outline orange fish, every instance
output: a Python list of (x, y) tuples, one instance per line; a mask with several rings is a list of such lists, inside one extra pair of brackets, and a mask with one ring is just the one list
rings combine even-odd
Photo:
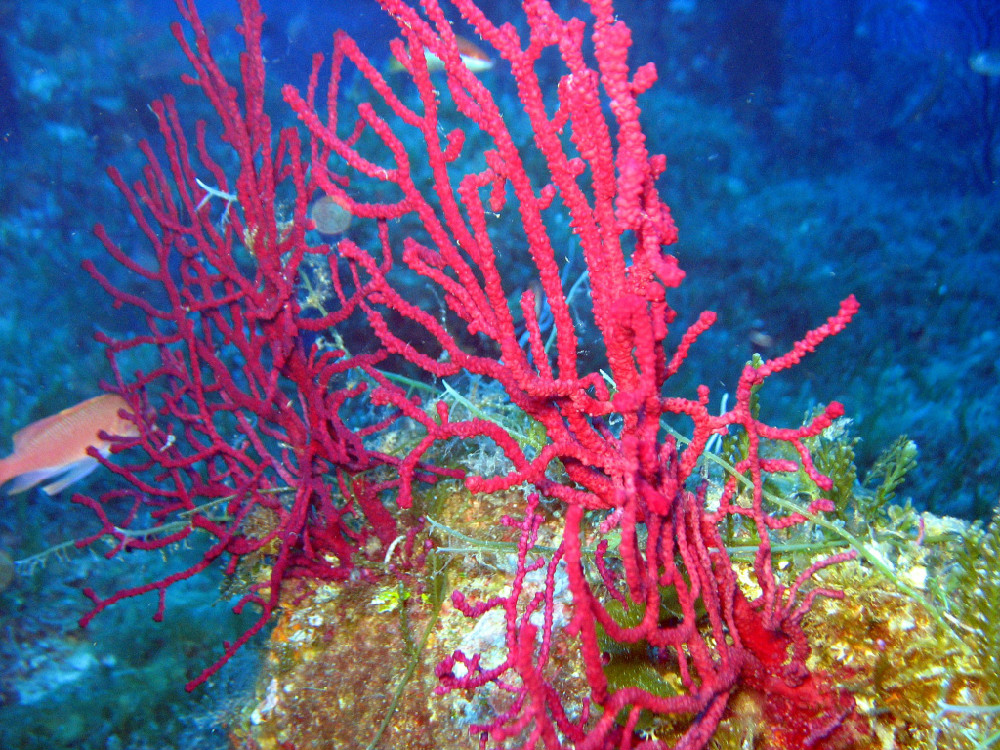
[[(477, 45), (464, 37), (456, 35), (456, 44), (461, 59), (465, 66), (474, 73), (479, 73), (492, 68), (495, 62)], [(444, 63), (438, 56), (429, 50), (425, 50), (425, 57), (429, 72), (436, 72), (444, 69)], [(390, 61), (390, 72), (400, 72), (404, 70), (404, 66), (394, 57)]]
[(13, 437), (14, 450), (12, 454), (0, 460), (0, 486), (14, 478), (9, 490), (11, 494), (25, 491), (39, 483), (55, 478), (57, 480), (41, 488), (49, 495), (56, 494), (69, 485), (85, 477), (101, 464), (86, 452), (92, 446), (103, 456), (109, 455), (113, 441), (100, 437), (99, 433), (126, 438), (137, 437), (139, 432), (135, 424), (119, 415), (120, 411), (129, 411), (128, 403), (119, 395), (105, 394), (81, 402), (58, 413), (35, 422), (19, 430)]

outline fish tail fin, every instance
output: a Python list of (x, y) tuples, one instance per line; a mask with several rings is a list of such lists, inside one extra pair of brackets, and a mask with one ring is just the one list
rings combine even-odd
[[(9, 456), (0, 460), (0, 488), (10, 480), (15, 478), (19, 473), (13, 461), (14, 456)], [(7, 494), (13, 494), (8, 489)]]

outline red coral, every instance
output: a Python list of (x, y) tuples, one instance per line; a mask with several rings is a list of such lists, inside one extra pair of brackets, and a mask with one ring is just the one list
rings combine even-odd
[[(377, 467), (399, 461), (365, 447), (364, 440), (396, 419), (394, 411), (358, 430), (348, 426), (352, 411), (370, 412), (363, 372), (389, 390), (393, 388), (371, 369), (384, 358), (384, 351), (350, 357), (313, 334), (340, 325), (352, 314), (365, 290), (346, 291), (329, 247), (306, 243), (308, 202), (314, 191), (295, 128), (274, 133), (263, 107), (265, 75), (260, 40), (263, 17), (255, 0), (242, 3), (245, 51), (240, 57), (243, 95), (227, 82), (210, 53), (208, 36), (192, 2), (178, 5), (195, 41), (189, 44), (179, 23), (172, 28), (195, 72), (185, 82), (198, 87), (218, 114), (221, 141), (229, 145), (235, 180), (210, 152), (205, 121), (197, 124), (193, 153), (172, 97), (151, 105), (159, 123), (165, 165), (147, 142), (140, 146), (148, 161), (143, 179), (130, 187), (115, 169), (109, 171), (151, 247), (155, 261), (150, 268), (135, 261), (98, 226), (95, 231), (112, 257), (133, 275), (128, 288), (115, 284), (89, 261), (84, 266), (112, 296), (116, 307), (133, 309), (144, 317), (149, 332), (120, 340), (101, 335), (118, 380), (111, 388), (126, 398), (141, 429), (141, 458), (125, 465), (104, 462), (132, 486), (97, 497), (75, 497), (98, 514), (102, 527), (80, 545), (108, 536), (117, 542), (109, 553), (167, 548), (200, 530), (213, 539), (201, 560), (164, 578), (103, 597), (87, 589), (94, 605), (82, 625), (117, 600), (156, 591), (161, 599), (155, 618), (162, 619), (167, 589), (219, 561), (230, 576), (241, 562), (270, 561), (267, 579), (255, 582), (234, 608), (238, 612), (251, 603), (261, 608), (258, 620), (188, 687), (202, 683), (270, 620), (286, 578), (344, 579), (362, 557), (378, 557), (400, 532), (382, 501), (398, 482), (393, 475), (367, 479)], [(325, 315), (303, 307), (299, 300), (309, 254), (322, 258), (336, 295)], [(152, 355), (158, 361), (150, 371), (125, 372)]]
[[(240, 559), (271, 555), (270, 576), (240, 600), (263, 608), (258, 623), (192, 684), (199, 684), (269, 619), (286, 577), (342, 578), (372, 539), (386, 547), (397, 534), (397, 519), (382, 506), (382, 494), (395, 489), (405, 510), (427, 449), (441, 439), (489, 438), (514, 466), (505, 476), (469, 476), (469, 489), (487, 492), (529, 483), (560, 506), (563, 541), (548, 560), (530, 556), (540, 519), (534, 495), (522, 515), (519, 563), (510, 594), (479, 605), (453, 599), (472, 618), (499, 606), (506, 613), (508, 658), (489, 670), (473, 655), (457, 653), (441, 665), (442, 690), (493, 685), (511, 694), (510, 708), (479, 728), (486, 742), (577, 748), (652, 747), (636, 730), (644, 715), (690, 718), (677, 748), (705, 747), (738, 690), (758, 691), (784, 745), (819, 746), (833, 742), (853, 710), (853, 700), (807, 672), (801, 619), (819, 590), (801, 593), (818, 562), (786, 588), (772, 572), (771, 533), (807, 521), (801, 514), (779, 515), (764, 503), (765, 475), (803, 470), (822, 489), (830, 482), (816, 471), (804, 444), (843, 412), (835, 402), (806, 426), (779, 430), (755, 419), (750, 402), (756, 387), (844, 328), (858, 307), (854, 297), (786, 354), (742, 373), (732, 410), (712, 416), (706, 386), (692, 399), (668, 395), (666, 385), (715, 316), (704, 312), (667, 357), (666, 339), (675, 317), (666, 296), (685, 276), (666, 249), (678, 233), (656, 186), (667, 160), (648, 151), (637, 98), (657, 80), (652, 64), (629, 70), (630, 31), (607, 0), (587, 0), (594, 23), (562, 19), (545, 0), (523, 0), (528, 35), (490, 21), (473, 0), (453, 0), (458, 12), (503, 59), (521, 107), (502, 111), (488, 88), (463, 62), (452, 27), (436, 0), (423, 0), (421, 12), (402, 0), (381, 0), (401, 30), (392, 52), (408, 72), (405, 83), (392, 85), (346, 34), (336, 34), (325, 121), (315, 107), (321, 61), (317, 58), (306, 96), (286, 86), (284, 96), (313, 138), (307, 169), (296, 130), (273, 132), (263, 108), (262, 16), (255, 0), (243, 0), (242, 96), (222, 78), (191, 0), (180, 5), (195, 45), (174, 29), (196, 72), (192, 79), (215, 109), (238, 170), (233, 186), (206, 144), (206, 126), (199, 124), (193, 158), (171, 99), (155, 106), (168, 162), (165, 169), (148, 145), (145, 180), (130, 188), (112, 172), (156, 254), (156, 268), (142, 268), (97, 228), (111, 256), (151, 286), (150, 295), (130, 293), (87, 266), (119, 304), (144, 314), (150, 333), (119, 341), (104, 337), (124, 394), (141, 425), (144, 460), (115, 469), (133, 489), (81, 501), (94, 508), (120, 549), (160, 548), (201, 528), (215, 539), (202, 561), (163, 580), (100, 598), (88, 618), (121, 597), (157, 590), (162, 600), (168, 587), (222, 558), (231, 574)], [(400, 360), (434, 378), (465, 374), (499, 384), (511, 401), (546, 430), (545, 447), (528, 453), (503, 426), (480, 419), (454, 420), (443, 402), (429, 415), (377, 370)], [(546, 671), (553, 643), (554, 589), (564, 575), (574, 604), (567, 635), (576, 641), (591, 694), (573, 716)], [(676, 695), (609, 685), (599, 633), (621, 644), (644, 644), (678, 672), (682, 688)], [(377, 249), (343, 238), (335, 248), (306, 244), (307, 202), (318, 188), (359, 218), (376, 221)], [(747, 449), (712, 507), (696, 473), (712, 436), (739, 431)], [(736, 516), (753, 527), (760, 542), (752, 565), (760, 596), (745, 598), (719, 529)], [(427, 434), (401, 462), (368, 449), (363, 438), (406, 415)], [(380, 345), (373, 353), (351, 357), (322, 345), (312, 334), (363, 317)], [(323, 255), (337, 309), (320, 315), (304, 310), (299, 300), (304, 261)], [(344, 128), (340, 82), (346, 62), (352, 63), (371, 94)], [(563, 248), (573, 235), (591, 292), (584, 305), (574, 304)], [(126, 379), (123, 363), (146, 346), (159, 355), (155, 370)], [(345, 412), (358, 403), (387, 410), (385, 418), (353, 431)], [(543, 55), (566, 69), (553, 93), (535, 73)], [(762, 457), (762, 440), (793, 445), (800, 461)], [(683, 450), (663, 425), (681, 415), (694, 424)], [(163, 536), (128, 530), (147, 506)], [(545, 591), (523, 598), (524, 576), (545, 569)], [(642, 612), (639, 622), (625, 625), (612, 615), (611, 604)], [(444, 79), (432, 80), (426, 50), (444, 62)], [(387, 463), (398, 469), (398, 480), (366, 478)], [(105, 507), (129, 502), (124, 522), (110, 520)], [(258, 512), (271, 517), (265, 534), (248, 532)], [(337, 159), (354, 174), (350, 182), (333, 170)], [(439, 311), (428, 304), (427, 285), (443, 303)], [(508, 299), (518, 291), (521, 326)], [(666, 598), (678, 616), (660, 618)], [(608, 551), (612, 535), (621, 536), (614, 557)], [(357, 372), (368, 385), (350, 385)]]
[[(804, 745), (823, 743), (853, 710), (850, 696), (824, 687), (804, 667), (808, 650), (799, 620), (820, 590), (799, 596), (815, 565), (786, 590), (771, 571), (770, 534), (806, 520), (799, 513), (781, 517), (764, 506), (764, 475), (803, 470), (823, 489), (830, 484), (814, 467), (802, 439), (818, 434), (843, 412), (836, 402), (805, 427), (778, 430), (753, 417), (750, 393), (770, 375), (795, 364), (825, 338), (842, 330), (858, 307), (852, 296), (827, 323), (812, 331), (787, 354), (742, 373), (733, 409), (713, 417), (704, 386), (695, 400), (665, 395), (665, 385), (715, 316), (705, 312), (683, 337), (669, 362), (664, 344), (674, 316), (665, 294), (684, 277), (665, 247), (676, 240), (676, 228), (655, 187), (666, 159), (648, 153), (635, 98), (655, 82), (655, 70), (647, 64), (631, 75), (627, 62), (631, 34), (607, 0), (588, 0), (594, 20), (589, 37), (598, 69), (586, 62), (584, 22), (560, 18), (544, 0), (526, 0), (527, 39), (510, 24), (495, 26), (471, 0), (453, 0), (460, 14), (508, 65), (522, 106), (502, 112), (486, 85), (463, 64), (451, 25), (436, 1), (422, 2), (423, 15), (402, 0), (383, 0), (405, 39), (392, 48), (415, 84), (417, 101), (399, 94), (347, 35), (336, 35), (325, 122), (315, 110), (319, 60), (305, 98), (288, 86), (284, 95), (314, 137), (312, 169), (318, 183), (354, 214), (379, 220), (380, 254), (343, 240), (338, 248), (371, 290), (362, 306), (386, 349), (439, 378), (466, 372), (499, 383), (513, 402), (546, 429), (547, 445), (530, 456), (502, 426), (480, 420), (453, 421), (443, 405), (435, 418), (411, 410), (428, 435), (401, 467), (402, 478), (436, 439), (484, 437), (493, 441), (515, 467), (505, 476), (467, 478), (470, 489), (487, 493), (528, 482), (563, 504), (564, 526), (559, 551), (548, 562), (527, 557), (537, 521), (532, 502), (525, 516), (519, 569), (509, 596), (476, 605), (454, 599), (472, 618), (495, 606), (506, 611), (508, 660), (487, 670), (477, 656), (455, 653), (440, 669), (444, 689), (470, 689), (493, 683), (513, 694), (510, 710), (475, 729), (499, 744), (516, 736), (524, 746), (632, 747), (641, 741), (632, 732), (642, 713), (693, 716), (679, 747), (704, 747), (736, 689), (744, 686), (776, 699), (770, 709)], [(568, 632), (577, 638), (590, 688), (589, 715), (570, 717), (545, 671), (552, 638), (552, 580), (557, 566), (566, 569), (575, 612)], [(685, 691), (667, 698), (636, 687), (611, 690), (604, 671), (598, 629), (622, 644), (646, 643), (677, 665)], [(703, 492), (690, 487), (710, 437), (736, 429), (746, 433), (747, 454), (727, 480), (717, 509), (707, 509)], [(749, 603), (741, 591), (718, 530), (731, 515), (747, 518), (761, 541), (753, 565), (760, 596)], [(566, 216), (586, 266), (591, 318), (572, 310), (557, 235), (558, 215)], [(339, 86), (346, 60), (358, 69), (382, 107), (361, 103), (353, 126), (344, 123)], [(448, 314), (435, 314), (414, 303), (396, 257), (438, 291)], [(618, 576), (609, 570), (605, 543), (591, 556), (582, 539), (599, 524), (602, 536), (620, 532)], [(552, 100), (535, 70), (547, 47), (553, 49), (566, 69)], [(526, 332), (522, 337), (507, 299), (515, 290), (510, 268), (531, 267), (531, 284), (519, 297)], [(662, 420), (684, 414), (694, 423), (691, 440), (681, 452), (664, 434)], [(519, 602), (523, 575), (544, 564), (549, 572), (548, 594)], [(589, 322), (601, 343), (609, 376), (580, 360)], [(636, 626), (620, 626), (603, 602), (611, 599), (645, 610)], [(762, 458), (761, 440), (791, 443), (801, 461)], [(483, 148), (480, 171), (453, 171), (471, 140)], [(327, 169), (335, 156), (359, 175), (349, 188), (335, 181)], [(662, 624), (657, 614), (667, 590), (681, 612), (679, 622)], [(444, 81), (432, 80), (423, 50), (444, 61)], [(550, 309), (552, 349), (546, 348), (539, 309)], [(402, 195), (392, 203), (363, 200), (364, 191)], [(519, 141), (510, 124), (519, 116), (534, 143)], [(751, 487), (749, 508), (735, 501), (745, 475)], [(599, 586), (584, 573), (588, 555), (603, 575)], [(433, 192), (421, 187), (421, 164), (428, 164)], [(462, 335), (445, 322), (448, 316), (462, 323)], [(544, 612), (544, 625), (532, 624), (534, 612)], [(557, 463), (570, 480), (554, 478)], [(440, 94), (447, 86), (454, 112)], [(809, 511), (828, 510), (820, 500)]]

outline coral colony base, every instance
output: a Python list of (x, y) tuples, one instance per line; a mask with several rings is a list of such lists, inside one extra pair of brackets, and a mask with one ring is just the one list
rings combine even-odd
[[(844, 412), (833, 402), (799, 428), (775, 428), (757, 419), (759, 388), (845, 327), (859, 307), (853, 297), (782, 356), (746, 365), (729, 408), (712, 414), (707, 386), (692, 399), (668, 393), (667, 384), (715, 316), (705, 312), (670, 346), (668, 294), (684, 277), (668, 247), (678, 234), (656, 186), (667, 160), (648, 151), (637, 98), (657, 81), (653, 65), (629, 68), (630, 31), (607, 0), (580, 3), (592, 21), (561, 18), (545, 0), (523, 0), (520, 17), (497, 26), (472, 0), (453, 0), (453, 18), (435, 1), (381, 3), (400, 29), (391, 51), (403, 72), (384, 75), (348, 35), (336, 33), (329, 72), (318, 55), (306, 91), (284, 86), (286, 127), (274, 127), (265, 103), (262, 14), (256, 0), (241, 0), (243, 41), (237, 86), (217, 66), (195, 4), (187, 0), (173, 29), (194, 71), (184, 80), (201, 91), (217, 118), (186, 125), (172, 97), (153, 103), (163, 143), (141, 145), (148, 165), (134, 185), (110, 170), (151, 248), (156, 263), (139, 264), (99, 226), (96, 235), (132, 279), (88, 261), (86, 267), (119, 306), (143, 316), (148, 329), (125, 339), (101, 335), (138, 437), (115, 443), (113, 460), (95, 455), (125, 487), (76, 499), (96, 512), (101, 527), (81, 544), (113, 538), (109, 557), (133, 550), (168, 550), (197, 532), (210, 539), (201, 559), (160, 579), (108, 594), (86, 590), (94, 604), (83, 625), (121, 599), (155, 592), (161, 620), (169, 587), (218, 564), (240, 594), (235, 610), (257, 609), (256, 621), (188, 686), (201, 687), (281, 610), (260, 698), (247, 720), (247, 746), (467, 747), (704, 748), (723, 730), (740, 746), (835, 748), (876, 741), (872, 706), (859, 704), (845, 685), (858, 673), (829, 658), (818, 668), (803, 623), (818, 601), (835, 600), (862, 544), (832, 521), (834, 484), (810, 452)], [(450, 21), (459, 18), (497, 60), (491, 76), (508, 76), (517, 95), (501, 102), (467, 64)], [(353, 217), (350, 231), (329, 245), (313, 229), (309, 205), (326, 195)], [(777, 557), (789, 540), (816, 541), (814, 553)], [(308, 716), (321, 738), (289, 735)], [(538, 71), (559, 64), (558, 87), (543, 84)], [(821, 543), (824, 528), (840, 542)]]

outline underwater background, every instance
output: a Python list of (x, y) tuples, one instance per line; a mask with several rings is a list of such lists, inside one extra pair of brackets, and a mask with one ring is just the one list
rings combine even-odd
[[(981, 0), (843, 0), (819, 4), (802, 0), (618, 0), (615, 7), (636, 38), (632, 64), (655, 61), (660, 81), (640, 99), (652, 150), (669, 157), (661, 188), (681, 231), (674, 251), (688, 276), (668, 300), (680, 313), (679, 332), (704, 309), (716, 310), (720, 320), (698, 343), (671, 387), (690, 397), (699, 382), (711, 386), (715, 400), (733, 388), (742, 366), (754, 353), (776, 355), (833, 311), (836, 301), (853, 292), (863, 306), (854, 324), (800, 366), (769, 381), (763, 407), (772, 424), (799, 425), (806, 410), (836, 398), (852, 420), (860, 473), (902, 434), (916, 442), (920, 460), (901, 491), (917, 508), (972, 520), (988, 518), (1000, 492), (1000, 3)], [(179, 81), (188, 66), (167, 27), (178, 13), (170, 0), (23, 3), (0, 0), (0, 339), (0, 436), (3, 454), (17, 428), (91, 396), (111, 374), (94, 330), (118, 335), (140, 329), (143, 321), (123, 316), (79, 264), (88, 257), (112, 277), (117, 271), (90, 230), (98, 221), (142, 262), (141, 234), (104, 169), (113, 164), (131, 181), (143, 166), (137, 141), (157, 135), (149, 101), (171, 92), (187, 122), (210, 115), (203, 101)], [(15, 748), (221, 748), (228, 745), (222, 716), (253, 689), (257, 656), (244, 652), (206, 689), (188, 696), (182, 687), (239, 628), (211, 576), (172, 591), (164, 624), (150, 622), (156, 601), (121, 602), (81, 632), (75, 624), (88, 605), (80, 590), (98, 579), (106, 589), (145, 579), (160, 560), (123, 556), (104, 564), (96, 553), (67, 550), (16, 566), (0, 595), (0, 746)], [(329, 52), (332, 30), (344, 28), (373, 59), (385, 63), (395, 27), (373, 0), (264, 2), (271, 116), (280, 125), (294, 120), (277, 89), (283, 81), (304, 87), (313, 51)], [(0, 552), (21, 561), (94, 530), (94, 519), (67, 499), (34, 492), (1, 499)], [(235, 74), (240, 43), (236, 2), (199, 2), (220, 65)], [(513, 90), (499, 65), (481, 77), (500, 96)], [(560, 2), (556, 9), (587, 17), (580, 3)], [(511, 3), (479, 3), (494, 18)], [(101, 471), (86, 481), (95, 488), (114, 479)]]

